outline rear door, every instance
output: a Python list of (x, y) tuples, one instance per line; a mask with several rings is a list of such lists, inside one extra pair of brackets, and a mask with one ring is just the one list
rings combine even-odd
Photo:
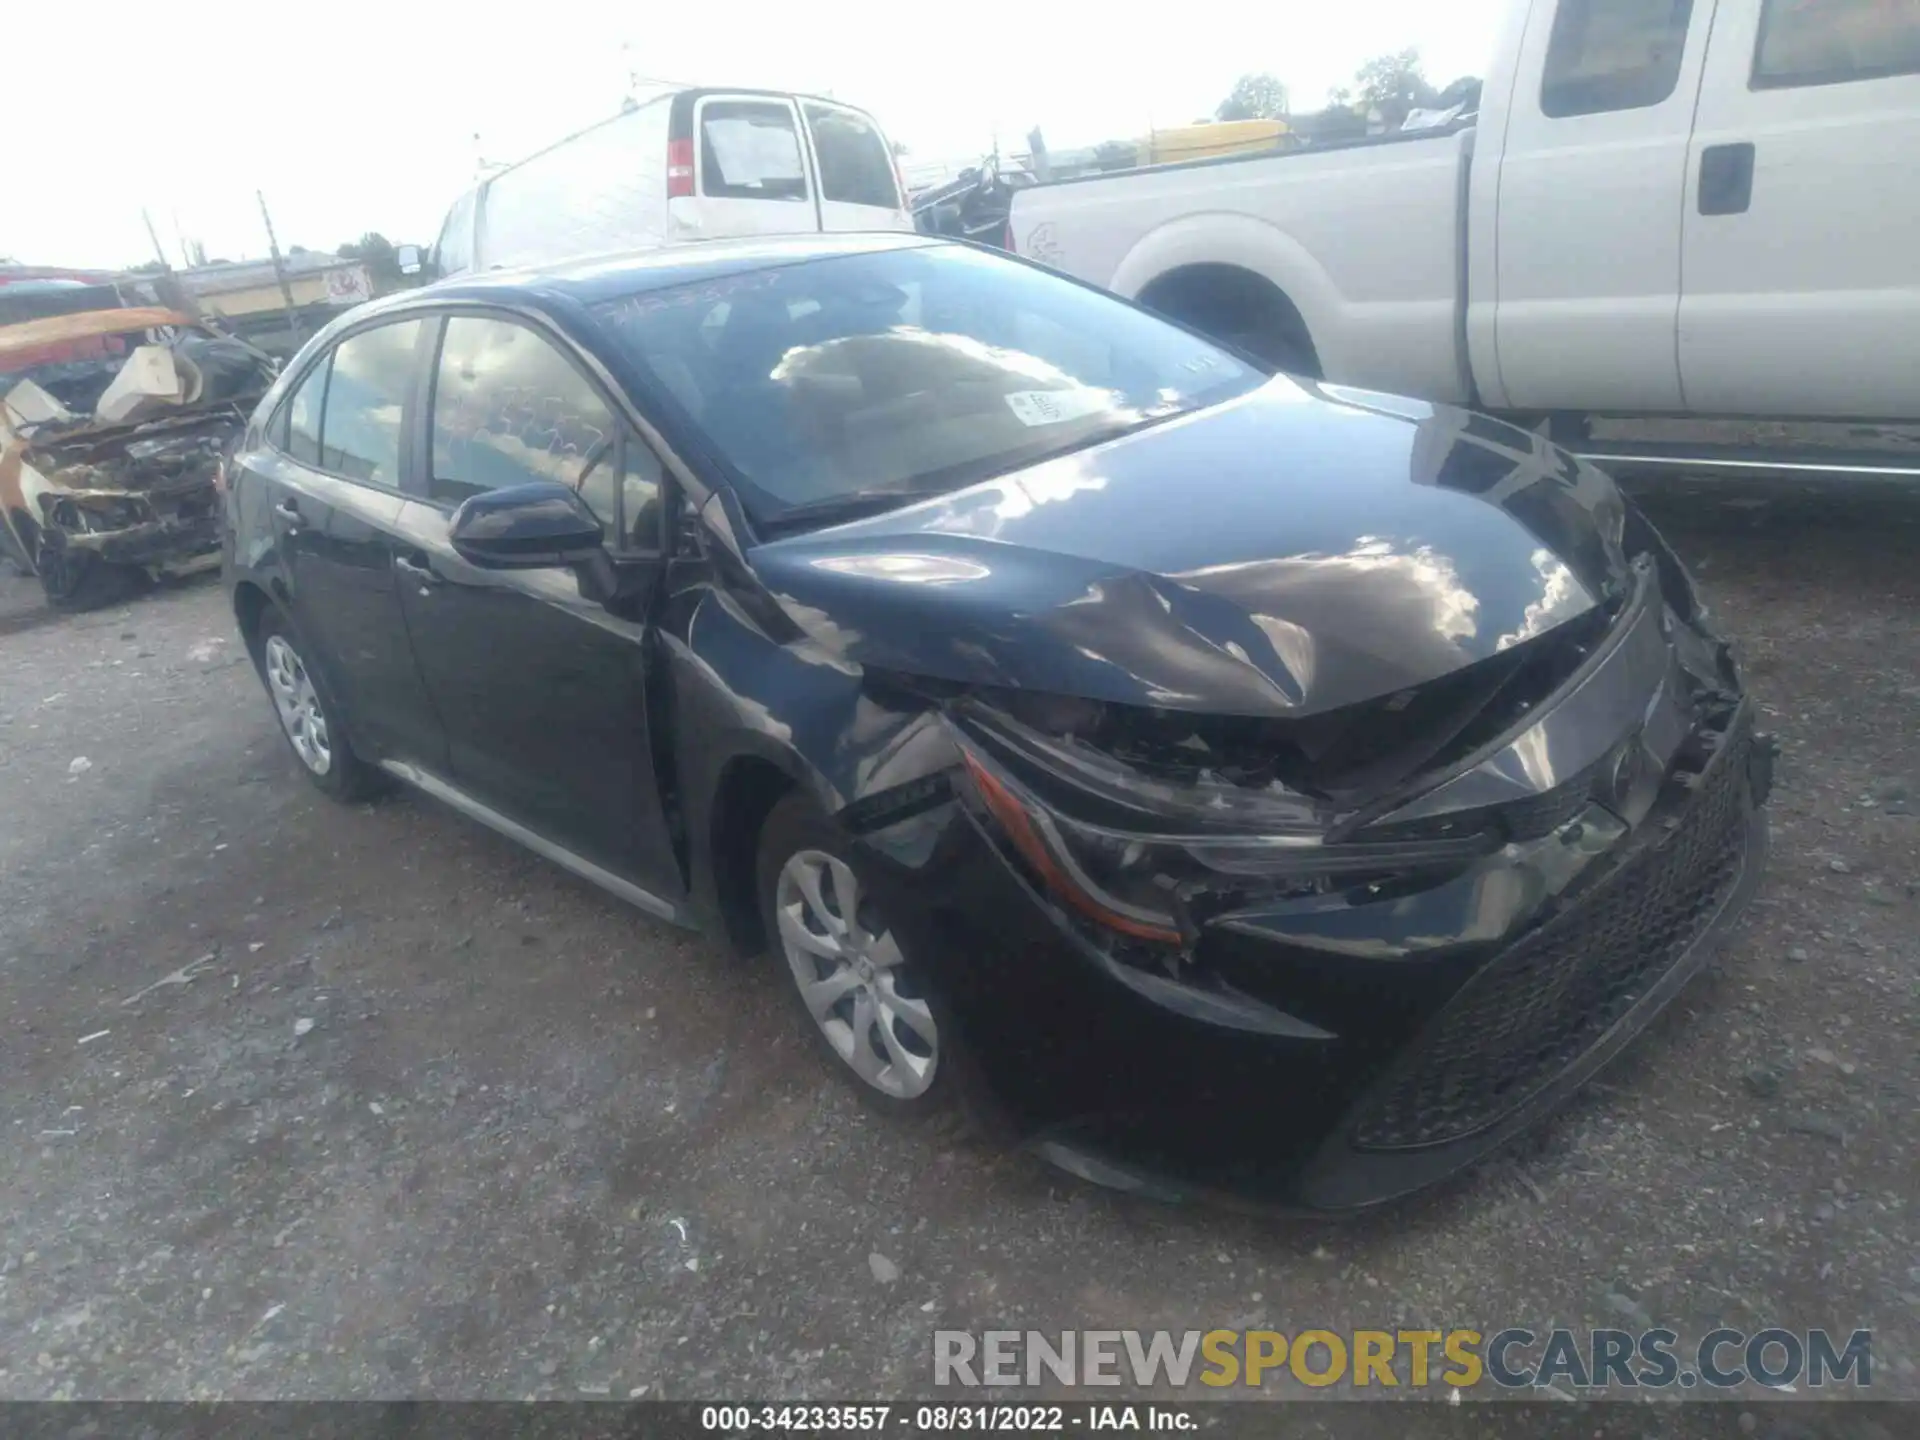
[(1687, 185), (1679, 354), (1687, 406), (1706, 413), (1885, 418), (1920, 416), (1920, 0), (1721, 0), (1692, 142)]
[(819, 100), (805, 99), (800, 102), (808, 133), (820, 198), (821, 228), (827, 231), (912, 230), (912, 220), (904, 205), (897, 167), (890, 146), (874, 121), (861, 111)]
[(661, 471), (655, 456), (623, 424), (605, 393), (555, 338), (516, 319), (479, 311), (447, 316), (427, 400), (429, 410), (401, 524), (402, 600), (420, 669), (448, 732), (448, 776), (461, 790), (553, 842), (670, 900), (684, 891), (657, 788), (647, 702), (652, 637), (645, 601), (598, 604), (583, 598), (576, 574), (562, 567), (493, 571), (463, 561), (448, 539), (450, 517), (462, 499), (492, 489), (544, 479), (572, 486), (601, 519), (613, 554), (636, 560), (659, 553)]
[(1694, 107), (1712, 12), (1712, 0), (1535, 0), (1524, 33), (1501, 155), (1497, 207), (1497, 339), (1499, 367), (1508, 408), (1671, 411), (1683, 407), (1675, 343), (1680, 295), (1682, 196)]
[(745, 94), (707, 93), (695, 97), (693, 113), (694, 195), (672, 199), (669, 208), (676, 232), (692, 236), (726, 237), (813, 232), (820, 228), (818, 204), (805, 156), (799, 109), (789, 97)]
[(310, 366), (267, 425), (266, 445), (242, 462), (261, 482), (258, 499), (269, 507), (265, 524), (242, 522), (243, 534), (270, 530), (297, 629), (313, 648), (347, 711), (356, 744), (365, 759), (400, 758), (434, 767), (442, 763), (445, 737), (414, 664), (397, 592), (393, 567), (393, 530), (405, 502), (399, 486), (406, 443), (405, 419), (426, 324), (415, 318), (391, 321), (351, 332)]

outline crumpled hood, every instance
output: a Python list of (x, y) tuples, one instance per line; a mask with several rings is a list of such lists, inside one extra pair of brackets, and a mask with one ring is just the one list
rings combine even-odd
[(863, 521), (760, 545), (748, 552), (752, 568), (799, 627), (844, 660), (922, 676), (1217, 714), (1303, 717), (1431, 681), (1577, 617), (1625, 585), (1621, 500), (1608, 479), (1520, 429), (1446, 407), (1280, 378), (1242, 399), (957, 492)]

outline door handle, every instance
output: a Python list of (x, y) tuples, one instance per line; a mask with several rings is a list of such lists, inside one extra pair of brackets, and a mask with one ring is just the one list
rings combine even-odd
[(396, 555), (393, 562), (395, 569), (417, 584), (422, 595), (441, 583), (440, 575), (434, 572), (424, 556), (416, 553), (415, 555)]
[(289, 523), (290, 527), (297, 528), (301, 522), (301, 516), (297, 504), (291, 500), (282, 500), (273, 507), (274, 513)]
[(1701, 152), (1698, 188), (1698, 210), (1702, 216), (1745, 213), (1750, 208), (1754, 170), (1755, 148), (1750, 141), (1704, 147)]

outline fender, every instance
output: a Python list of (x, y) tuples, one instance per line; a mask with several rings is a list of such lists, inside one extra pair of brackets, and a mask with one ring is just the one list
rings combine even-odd
[(680, 707), (676, 751), (685, 800), (692, 892), (697, 907), (710, 914), (718, 908), (714, 803), (729, 767), (745, 757), (771, 765), (830, 815), (840, 815), (849, 805), (953, 767), (958, 759), (947, 731), (930, 707), (904, 696), (898, 702), (876, 696), (863, 668), (839, 659), (805, 634), (778, 643), (730, 595), (716, 586), (700, 596), (687, 621), (685, 639), (664, 634)]
[(1279, 227), (1247, 215), (1222, 211), (1205, 211), (1170, 220), (1140, 238), (1117, 265), (1108, 288), (1129, 299), (1136, 299), (1156, 280), (1173, 271), (1196, 264), (1230, 265), (1261, 276), (1285, 294), (1302, 316), (1325, 373), (1335, 374), (1345, 361), (1343, 325), (1340, 318), (1347, 304), (1324, 268), (1298, 240)]

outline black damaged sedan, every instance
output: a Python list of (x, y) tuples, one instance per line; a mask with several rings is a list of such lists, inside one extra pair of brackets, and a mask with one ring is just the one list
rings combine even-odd
[(1681, 564), (1604, 476), (1520, 429), (1447, 408), (1273, 375), (1129, 304), (1012, 258), (914, 236), (706, 245), (441, 285), (354, 310), (308, 344), (262, 403), (227, 473), (227, 575), (237, 620), (299, 764), (335, 797), (405, 781), (648, 911), (762, 952), (831, 1066), (883, 1110), (929, 1118), (962, 1106), (1081, 1176), (1159, 1196), (1217, 1195), (1288, 1209), (1346, 1209), (1389, 1199), (1458, 1169), (1535, 1120), (1630, 1039), (1698, 967), (1759, 876), (1770, 750)]

